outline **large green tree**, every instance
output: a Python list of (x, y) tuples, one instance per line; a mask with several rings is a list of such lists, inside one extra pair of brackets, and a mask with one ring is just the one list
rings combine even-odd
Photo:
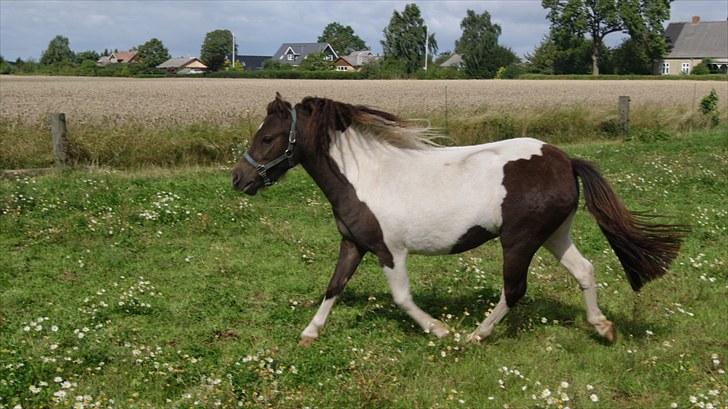
[(641, 60), (641, 66), (632, 66), (631, 72), (652, 73), (654, 61), (663, 57), (668, 51), (668, 46), (664, 31), (663, 22), (670, 19), (670, 0), (622, 0), (620, 11), (626, 30), (630, 37), (628, 44), (622, 44), (632, 51), (632, 58)]
[(75, 61), (80, 64), (84, 62), (85, 61), (92, 61), (95, 63), (100, 57), (99, 53), (93, 50), (86, 50), (88, 51), (77, 52), (75, 55)]
[[(591, 44), (592, 74), (599, 75), (599, 65), (604, 47), (604, 37), (611, 33), (623, 31), (629, 33), (632, 38), (640, 38), (640, 46), (649, 48), (648, 52), (654, 59), (665, 52), (662, 27), (662, 22), (669, 18), (670, 0), (542, 0), (543, 7), (549, 10), (548, 17), (551, 24), (551, 34), (556, 45), (563, 50), (573, 47), (588, 34), (591, 38)], [(658, 42), (656, 46), (650, 43), (654, 41)]]
[(47, 49), (43, 53), (39, 62), (44, 65), (70, 64), (74, 60), (74, 55), (69, 45), (69, 38), (57, 34), (50, 42)]
[(145, 67), (155, 67), (169, 59), (170, 55), (168, 50), (159, 39), (153, 38), (138, 47), (137, 52), (137, 57)]
[[(580, 38), (571, 42), (569, 47), (559, 47), (550, 35), (547, 35), (532, 53), (526, 54), (527, 64), (529, 71), (547, 74), (588, 74), (592, 68), (592, 45), (590, 40), (584, 38)], [(605, 58), (602, 58), (599, 66), (601, 71), (608, 71), (609, 67)], [(608, 50), (604, 47), (601, 51), (601, 55), (607, 55)]]
[(468, 10), (460, 25), (463, 31), (460, 39), (455, 42), (455, 52), (463, 55), (464, 70), (468, 76), (475, 78), (494, 78), (498, 68), (508, 66), (518, 59), (512, 51), (498, 44), (498, 39), (501, 33), (501, 27), (497, 24), (492, 23), (488, 10), (479, 15), (472, 10)]
[(428, 35), (427, 27), (416, 4), (412, 3), (405, 6), (402, 14), (395, 9), (388, 25), (384, 30), (384, 40), (381, 41), (385, 58), (400, 60), (407, 73), (415, 72), (424, 65), (425, 57), (425, 46), (427, 41), (430, 53), (434, 54), (437, 50), (437, 43), (435, 39), (434, 33)]
[(226, 58), (231, 55), (232, 49), (232, 44), (233, 40), (231, 31), (227, 30), (216, 30), (207, 33), (201, 48), (200, 57), (203, 62), (207, 65), (210, 70), (215, 71), (219, 70), (224, 65)]
[(363, 50), (368, 48), (364, 41), (354, 33), (352, 26), (344, 26), (337, 22), (332, 22), (325, 27), (322, 33), (318, 38), (318, 42), (327, 42), (333, 47), (337, 54), (348, 54), (353, 51)]

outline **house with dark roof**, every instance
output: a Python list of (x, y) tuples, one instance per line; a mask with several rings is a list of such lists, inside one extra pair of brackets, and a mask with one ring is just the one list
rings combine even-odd
[(695, 66), (705, 59), (710, 59), (712, 68), (724, 73), (728, 73), (728, 21), (711, 21), (701, 22), (699, 16), (694, 16), (691, 22), (680, 22), (670, 23), (665, 31), (670, 51), (658, 63), (656, 68), (657, 74), (668, 75), (689, 74)]
[(248, 55), (236, 55), (235, 61), (245, 70), (258, 70), (263, 68), (263, 65), (266, 60), (270, 60), (273, 56)]
[(326, 59), (332, 62), (339, 58), (337, 54), (330, 44), (326, 43), (283, 43), (272, 57), (272, 61), (293, 66), (298, 66), (311, 54), (320, 53), (324, 54)]

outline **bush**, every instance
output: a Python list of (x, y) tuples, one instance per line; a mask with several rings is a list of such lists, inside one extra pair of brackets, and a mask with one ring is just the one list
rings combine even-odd
[(712, 91), (702, 99), (700, 103), (700, 110), (702, 114), (709, 117), (713, 125), (716, 126), (719, 124), (718, 102), (719, 98), (714, 88), (710, 90)]
[(630, 134), (627, 140), (634, 140), (645, 143), (651, 143), (668, 140), (670, 138), (670, 134), (666, 131), (658, 128), (635, 128)]
[(712, 73), (708, 65), (711, 61), (708, 59), (704, 60), (703, 60), (698, 64), (691, 70), (691, 75), (707, 75)]
[(519, 77), (524, 74), (525, 70), (520, 64), (511, 64), (504, 67), (500, 67), (497, 71), (495, 77), (497, 79), (515, 79)]
[(3, 75), (14, 74), (16, 70), (14, 66), (6, 62), (2, 62), (1, 64), (0, 62), (0, 75)]
[[(364, 78), (362, 74), (358, 72), (328, 71), (306, 71), (297, 69), (285, 70), (267, 70), (248, 71), (222, 71), (206, 73), (204, 76), (210, 78), (252, 78), (275, 79), (325, 79), (329, 80), (346, 79), (360, 79)], [(184, 77), (199, 78), (199, 75), (190, 75)]]

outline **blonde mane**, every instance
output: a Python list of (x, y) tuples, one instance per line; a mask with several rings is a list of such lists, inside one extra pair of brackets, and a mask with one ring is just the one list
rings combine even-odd
[(445, 137), (428, 126), (424, 127), (415, 126), (414, 121), (403, 120), (392, 114), (362, 105), (352, 105), (323, 98), (307, 97), (299, 104), (305, 109), (310, 112), (311, 116), (308, 126), (309, 135), (317, 139), (317, 147), (321, 153), (327, 152), (332, 138), (337, 136), (337, 130), (341, 135), (350, 126), (363, 135), (375, 138), (379, 141), (398, 148), (419, 150), (430, 149), (439, 145), (433, 140)]

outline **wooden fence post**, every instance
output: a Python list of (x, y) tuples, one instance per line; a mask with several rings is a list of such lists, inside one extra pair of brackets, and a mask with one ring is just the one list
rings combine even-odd
[(56, 166), (62, 168), (68, 166), (69, 159), (68, 150), (69, 145), (65, 114), (63, 113), (54, 113), (49, 115), (49, 119), (51, 130), (51, 135)]
[(621, 132), (625, 137), (629, 135), (629, 118), (630, 100), (630, 96), (619, 96), (619, 117)]

